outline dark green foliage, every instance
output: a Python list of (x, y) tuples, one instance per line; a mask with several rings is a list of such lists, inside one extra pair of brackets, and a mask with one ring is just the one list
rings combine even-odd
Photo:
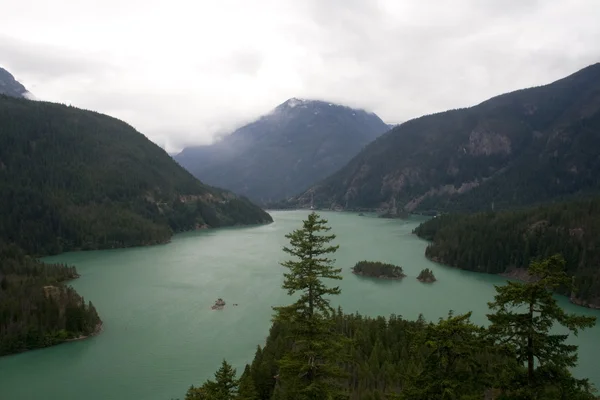
[(231, 366), (230, 364), (223, 360), (221, 367), (216, 371), (214, 380), (208, 380), (199, 388), (192, 386), (188, 389), (185, 400), (234, 400), (239, 399), (238, 395), (238, 382), (235, 376), (237, 372)]
[(20, 249), (13, 245), (6, 246), (0, 243), (0, 356), (53, 345), (75, 338), (92, 334), (99, 329), (101, 322), (93, 305), (84, 301), (73, 289), (60, 283), (78, 277), (75, 268), (62, 265), (51, 265), (42, 263), (25, 255)]
[(436, 279), (433, 273), (429, 268), (426, 268), (422, 270), (421, 271), (417, 277), (418, 280), (422, 282), (430, 283), (436, 281)]
[(328, 254), (334, 253), (338, 247), (329, 244), (336, 236), (326, 234), (330, 229), (325, 220), (313, 211), (303, 223), (303, 227), (285, 236), (290, 240), (290, 246), (282, 249), (294, 258), (281, 263), (290, 271), (285, 273), (283, 286), (290, 296), (300, 292), (299, 298), (291, 305), (274, 308), (276, 312), (275, 320), (288, 323), (290, 328), (288, 339), (292, 344), (291, 349), (287, 351), (279, 361), (279, 390), (278, 397), (284, 399), (334, 399), (338, 394), (338, 382), (342, 374), (338, 362), (342, 355), (344, 342), (341, 336), (334, 331), (331, 317), (333, 311), (329, 299), (324, 296), (336, 295), (340, 293), (339, 287), (331, 287), (326, 285), (323, 279), (341, 280), (340, 269), (334, 269), (334, 260), (328, 258)]
[[(426, 397), (431, 394), (452, 389), (460, 394), (478, 394), (480, 399), (485, 388), (492, 387), (492, 379), (510, 364), (511, 360), (498, 353), (482, 334), (485, 330), (470, 323), (467, 315), (440, 320), (437, 324), (427, 323), (421, 318), (416, 321), (409, 321), (393, 315), (388, 319), (382, 317), (370, 318), (355, 314), (348, 315), (339, 310), (331, 316), (336, 332), (346, 337), (351, 345), (348, 359), (341, 363), (346, 373), (342, 383), (348, 399), (399, 399), (403, 391), (424, 399), (436, 399), (444, 397)], [(259, 399), (279, 399), (280, 384), (270, 375), (254, 374), (258, 370), (276, 371), (279, 358), (292, 349), (293, 344), (289, 339), (290, 324), (275, 322), (271, 329), (265, 348), (255, 358), (250, 367), (250, 374), (254, 380), (254, 385), (270, 388), (259, 395)]]
[(368, 276), (381, 278), (394, 279), (400, 279), (406, 276), (403, 272), (402, 267), (387, 263), (368, 261), (360, 261), (353, 266), (353, 271), (355, 274)]
[(237, 400), (258, 400), (259, 396), (258, 392), (255, 386), (254, 380), (252, 376), (250, 365), (246, 365), (245, 369), (239, 381), (239, 388)]
[(574, 302), (585, 305), (589, 304), (600, 306), (600, 198), (567, 202), (516, 211), (491, 212), (468, 215), (443, 215), (421, 224), (415, 231), (417, 235), (432, 242), (426, 251), (427, 257), (452, 266), (474, 271), (492, 273), (503, 273), (515, 268), (526, 268), (532, 261), (559, 253), (565, 258), (567, 275), (574, 277), (574, 291), (561, 287), (557, 288), (558, 292), (570, 296)]
[(48, 254), (74, 249), (108, 248), (161, 243), (168, 241), (173, 232), (188, 230), (204, 225), (210, 227), (268, 222), (271, 217), (247, 200), (222, 190), (203, 185), (172, 160), (165, 152), (127, 124), (107, 116), (57, 104), (30, 101), (0, 96), (0, 209), (11, 211), (0, 216), (0, 236), (5, 242), (18, 244), (30, 254)]
[(548, 85), (518, 91), (495, 97), (473, 107), (424, 116), (404, 123), (378, 138), (366, 147), (344, 167), (330, 177), (288, 202), (290, 206), (309, 205), (312, 198), (316, 207), (354, 209), (369, 208), (398, 209), (423, 212), (428, 210), (449, 211), (478, 211), (536, 204), (544, 201), (600, 191), (600, 134), (600, 63), (590, 66), (568, 77)]
[(175, 159), (202, 181), (234, 191), (262, 204), (284, 199), (297, 194), (342, 167), (368, 143), (390, 128), (374, 114), (320, 101), (290, 99), (268, 114), (253, 122), (244, 126), (212, 145), (185, 148)]
[[(470, 322), (470, 313), (456, 317), (449, 315), (447, 319), (442, 319), (436, 324), (430, 324), (425, 328), (423, 337), (424, 349), (424, 360), (423, 367), (415, 377), (411, 377), (406, 388), (402, 390), (402, 398), (408, 400), (426, 400), (433, 399), (454, 400), (481, 399), (486, 389), (493, 387), (495, 380), (494, 372), (509, 361), (501, 357), (494, 357), (494, 349), (492, 343), (484, 337), (485, 330), (475, 325)], [(482, 356), (482, 351), (487, 352), (486, 356)]]
[[(552, 292), (562, 286), (570, 286), (571, 280), (564, 271), (565, 262), (562, 256), (556, 255), (539, 262), (533, 262), (528, 270), (533, 281), (526, 283), (508, 281), (506, 285), (496, 287), (497, 293), (493, 302), (488, 304), (493, 313), (488, 315), (490, 322), (489, 335), (499, 343), (508, 346), (514, 353), (517, 362), (527, 368), (526, 379), (527, 385), (524, 389), (518, 384), (514, 385), (519, 396), (532, 399), (548, 399), (549, 393), (562, 390), (565, 385), (586, 386), (586, 381), (578, 381), (571, 378), (568, 369), (576, 365), (577, 357), (577, 346), (565, 343), (569, 334), (551, 334), (550, 330), (556, 324), (562, 325), (576, 335), (580, 329), (591, 327), (595, 324), (595, 317), (580, 316), (567, 313), (558, 306)], [(557, 379), (557, 372), (567, 379)]]

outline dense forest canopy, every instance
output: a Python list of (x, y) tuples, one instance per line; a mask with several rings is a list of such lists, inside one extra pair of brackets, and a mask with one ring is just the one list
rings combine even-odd
[(570, 296), (575, 303), (600, 307), (600, 198), (596, 197), (586, 200), (572, 201), (512, 211), (487, 212), (468, 215), (462, 214), (452, 214), (442, 215), (425, 222), (414, 230), (417, 235), (432, 242), (426, 250), (426, 254), (430, 259), (463, 269), (489, 273), (504, 273), (516, 268), (526, 268), (531, 261), (558, 253), (562, 254), (566, 261), (566, 272), (574, 278), (575, 291), (559, 290), (563, 294)]
[(16, 245), (6, 245), (0, 242), (0, 356), (32, 349), (54, 345), (68, 340), (95, 333), (100, 329), (101, 321), (92, 303), (88, 303), (71, 288), (61, 283), (78, 277), (75, 267), (45, 264), (25, 255)]
[(19, 245), (30, 253), (39, 254), (54, 253), (72, 249), (106, 248), (159, 243), (167, 241), (172, 233), (202, 227), (212, 227), (270, 222), (270, 216), (247, 200), (222, 190), (203, 185), (171, 159), (167, 153), (122, 121), (103, 115), (57, 104), (30, 101), (0, 96), (0, 209), (12, 211), (0, 216), (0, 238)]
[(597, 173), (600, 169), (600, 63), (596, 63), (552, 84), (517, 91), (495, 97), (475, 106), (428, 115), (405, 122), (370, 143), (342, 169), (291, 200), (279, 203), (278, 207), (308, 206), (313, 201), (316, 207), (327, 209), (404, 209), (408, 211), (467, 211), (498, 210), (600, 191), (600, 178)]

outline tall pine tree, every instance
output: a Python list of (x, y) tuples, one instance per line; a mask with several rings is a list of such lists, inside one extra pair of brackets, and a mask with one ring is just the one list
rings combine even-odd
[(313, 211), (303, 223), (303, 227), (285, 236), (290, 240), (290, 246), (282, 249), (294, 258), (281, 264), (290, 271), (285, 273), (283, 286), (290, 296), (300, 293), (297, 301), (290, 305), (276, 308), (275, 320), (290, 323), (292, 350), (285, 354), (280, 362), (279, 380), (277, 397), (287, 399), (316, 399), (323, 400), (337, 398), (341, 395), (339, 383), (343, 373), (339, 365), (343, 351), (344, 340), (342, 336), (336, 332), (332, 317), (334, 311), (327, 296), (340, 294), (339, 286), (332, 287), (325, 284), (324, 279), (341, 280), (340, 269), (334, 268), (334, 260), (329, 258), (339, 247), (331, 244), (336, 235), (326, 233), (331, 230), (326, 221)]
[(187, 392), (185, 400), (233, 400), (237, 399), (238, 389), (238, 382), (236, 379), (236, 370), (224, 359), (221, 366), (215, 373), (215, 381), (207, 380), (202, 386), (198, 388), (191, 386)]
[(542, 261), (532, 262), (528, 270), (532, 280), (526, 283), (509, 281), (505, 286), (497, 286), (495, 300), (489, 304), (490, 309), (496, 312), (487, 316), (491, 323), (489, 329), (490, 333), (499, 343), (507, 345), (514, 353), (519, 364), (526, 368), (522, 377), (517, 376), (509, 390), (515, 398), (536, 399), (564, 398), (564, 393), (571, 393), (570, 398), (574, 398), (573, 392), (587, 392), (587, 382), (572, 378), (568, 369), (576, 365), (577, 357), (577, 346), (565, 343), (569, 334), (553, 334), (549, 332), (555, 324), (561, 324), (577, 336), (578, 330), (593, 326), (595, 322), (595, 317), (580, 316), (566, 313), (557, 303), (552, 294), (557, 288), (570, 286), (571, 280), (564, 271), (565, 262), (562, 256), (556, 255)]

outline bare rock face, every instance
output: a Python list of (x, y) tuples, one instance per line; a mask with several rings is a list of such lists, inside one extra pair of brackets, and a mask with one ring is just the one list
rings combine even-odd
[(508, 137), (498, 133), (478, 128), (472, 131), (469, 137), (469, 141), (467, 147), (468, 150), (471, 155), (481, 155), (504, 154), (510, 154), (511, 150), (511, 143)]

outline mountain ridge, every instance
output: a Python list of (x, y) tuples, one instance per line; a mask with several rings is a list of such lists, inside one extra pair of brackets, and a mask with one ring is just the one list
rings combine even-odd
[(290, 98), (259, 118), (241, 127), (214, 144), (187, 148), (173, 158), (201, 180), (210, 183), (218, 182), (225, 188), (246, 196), (257, 202), (264, 203), (289, 197), (340, 167), (370, 141), (388, 130), (388, 126), (373, 113), (321, 100)]
[(387, 211), (401, 210), (422, 212), (455, 210), (470, 211), (526, 205), (600, 189), (600, 184), (591, 171), (600, 167), (597, 155), (591, 150), (600, 146), (597, 133), (600, 128), (600, 62), (550, 84), (498, 95), (472, 107), (446, 111), (420, 117), (403, 123), (375, 140), (338, 171), (290, 200), (274, 204), (280, 208), (307, 207), (313, 199), (318, 207), (334, 209), (377, 209)]
[(34, 96), (26, 89), (24, 85), (17, 81), (11, 73), (4, 68), (0, 67), (0, 95), (2, 94), (13, 97), (22, 98), (32, 99)]

